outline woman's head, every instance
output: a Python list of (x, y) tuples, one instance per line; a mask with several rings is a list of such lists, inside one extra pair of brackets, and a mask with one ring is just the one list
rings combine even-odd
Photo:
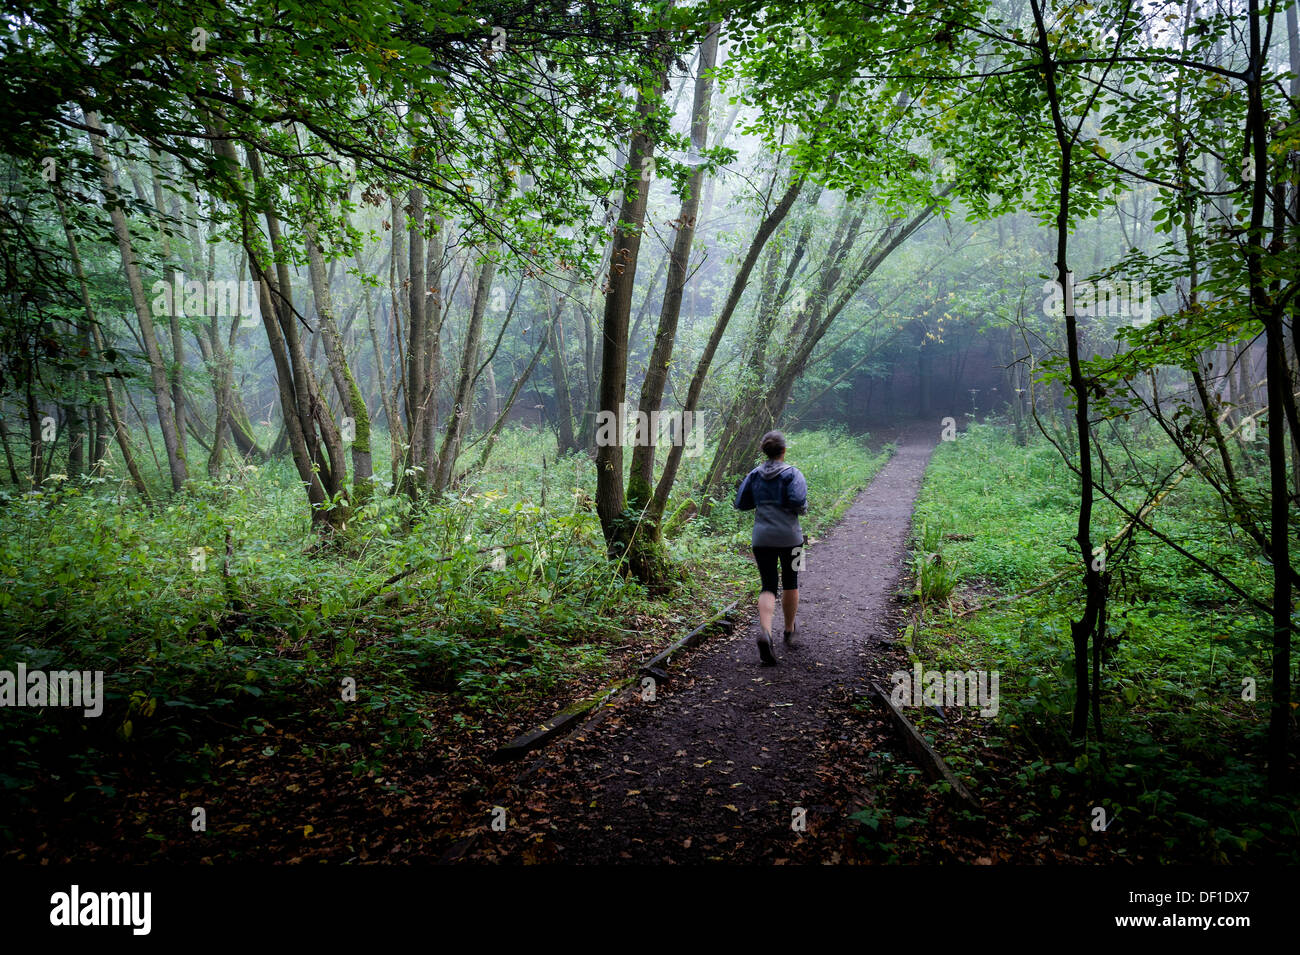
[(761, 440), (761, 449), (769, 459), (778, 459), (785, 453), (787, 446), (784, 436), (780, 431), (768, 431)]

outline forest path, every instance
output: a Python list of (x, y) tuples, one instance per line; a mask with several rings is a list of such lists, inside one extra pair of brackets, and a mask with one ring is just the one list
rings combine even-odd
[[(938, 435), (936, 426), (921, 425), (904, 428), (896, 438), (896, 452), (825, 537), (809, 547), (800, 581), (799, 635), (792, 647), (782, 644), (780, 610), (772, 623), (779, 665), (761, 668), (756, 645), (758, 630), (756, 602), (742, 602), (745, 622), (671, 668), (670, 683), (658, 685), (654, 702), (633, 694), (610, 707), (603, 721), (545, 750), (540, 767), (495, 800), (506, 809), (506, 830), (484, 829), (466, 859), (509, 862), (733, 862), (818, 861), (840, 842), (852, 809), (834, 796), (831, 780), (862, 760), (864, 744), (852, 703), (870, 679), (883, 680), (899, 663), (879, 642), (893, 637), (898, 608), (890, 599), (904, 569), (913, 508)], [(793, 827), (803, 809), (804, 831)], [(839, 830), (841, 838), (819, 839)]]

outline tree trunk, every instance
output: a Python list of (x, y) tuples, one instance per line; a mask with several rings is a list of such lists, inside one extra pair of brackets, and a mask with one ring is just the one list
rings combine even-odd
[(458, 454), (472, 416), (473, 389), (482, 337), (483, 320), (496, 270), (495, 256), (499, 243), (493, 242), (486, 249), (474, 292), (460, 360), (460, 370), (453, 396), (453, 403), (437, 464), (437, 472), (434, 488), (439, 494), (451, 480)]
[(357, 504), (363, 504), (370, 499), (373, 488), (373, 472), (370, 416), (363, 397), (356, 383), (335, 322), (333, 303), (322, 254), (316, 240), (316, 226), (310, 223), (305, 230), (305, 246), (308, 259), (309, 275), (317, 310), (319, 327), (324, 341), (327, 358), (345, 414), (352, 419), (352, 451), (354, 496)]
[(1271, 791), (1280, 792), (1288, 788), (1289, 762), (1291, 599), (1287, 482), (1285, 391), (1291, 384), (1285, 357), (1285, 345), (1281, 306), (1270, 296), (1266, 287), (1262, 255), (1265, 244), (1264, 217), (1269, 198), (1268, 179), (1269, 164), (1267, 120), (1262, 96), (1265, 79), (1265, 56), (1260, 37), (1259, 0), (1249, 0), (1250, 68), (1247, 80), (1248, 103), (1246, 136), (1256, 171), (1250, 214), (1246, 259), (1252, 310), (1264, 326), (1267, 376), (1270, 530), (1273, 576), (1272, 611), (1272, 695), (1268, 747), (1268, 780)]
[[(407, 308), (406, 363), (405, 385), (407, 433), (409, 445), (406, 455), (407, 470), (422, 467), (425, 459), (424, 448), (426, 435), (425, 418), (434, 400), (425, 385), (424, 331), (428, 305), (424, 228), (425, 216), (425, 198), (422, 190), (415, 188), (408, 192), (409, 207)], [(418, 496), (418, 488), (431, 485), (433, 475), (416, 473), (407, 476), (409, 493), (414, 497)]]
[[(55, 197), (68, 245), (70, 258), (81, 295), (81, 302), (87, 326), (95, 353), (102, 363), (104, 349), (93, 307), (77, 241), (67, 217), (62, 197), (56, 192)], [(149, 502), (149, 492), (137, 465), (130, 443), (127, 429), (118, 410), (111, 378), (105, 374), (102, 378), (108, 415), (112, 422), (116, 439), (132, 483), (143, 500)], [(104, 455), (104, 449), (97, 447), (95, 461), (98, 466)]]
[(660, 108), (666, 73), (666, 68), (638, 93), (637, 120), (623, 172), (625, 186), (615, 233), (605, 293), (598, 407), (604, 426), (597, 432), (596, 465), (597, 478), (596, 508), (611, 558), (627, 559), (627, 568), (639, 580), (656, 586), (660, 581), (660, 570), (635, 533), (639, 515), (628, 513), (623, 480), (624, 401), (626, 394), (627, 355), (630, 311), (650, 183), (643, 173), (653, 159), (656, 142), (648, 130), (650, 116)]
[[(638, 410), (647, 423), (646, 435), (634, 446), (626, 496), (630, 510), (644, 512), (653, 499), (654, 464), (658, 435), (654, 426), (661, 408), (677, 332), (685, 284), (687, 280), (705, 170), (699, 165), (689, 179), (677, 222), (677, 233), (669, 258), (667, 282), (653, 348), (641, 389)], [(714, 70), (717, 58), (718, 26), (713, 24), (700, 46), (698, 72), (695, 85), (691, 130), (692, 148), (700, 154), (705, 150)], [(659, 522), (654, 518), (643, 521), (639, 532), (646, 543), (657, 543), (661, 537)], [(684, 418), (676, 430), (675, 441), (686, 442)]]
[(157, 152), (151, 148), (150, 153), (153, 163), (151, 180), (157, 227), (160, 238), (162, 256), (166, 265), (165, 274), (168, 285), (173, 291), (173, 299), (169, 317), (169, 332), (172, 347), (171, 394), (177, 440), (182, 458), (187, 460), (186, 441), (186, 402), (183, 383), (184, 359), (184, 342), (181, 323), (184, 296), (177, 302), (174, 297), (182, 292), (183, 285), (179, 288), (176, 279), (180, 274), (174, 266), (170, 233), (166, 219), (160, 169), (161, 161)]
[[(683, 420), (688, 413), (693, 417), (710, 367), (718, 346), (743, 295), (756, 262), (771, 235), (788, 214), (804, 185), (803, 177), (795, 176), (778, 202), (762, 220), (752, 240), (748, 251), (733, 280), (730, 291), (707, 343), (699, 359), (682, 408)], [(671, 446), (652, 501), (650, 515), (657, 524), (661, 521), (684, 453), (685, 442)]]
[[(119, 191), (117, 178), (99, 132), (91, 132), (90, 137), (93, 153), (99, 165), (104, 188), (110, 204), (110, 217), (113, 227), (150, 367), (151, 385), (167, 457), (173, 491), (179, 491), (187, 479), (187, 467), (177, 430), (166, 364), (161, 353), (142, 279), (133, 247), (126, 216), (118, 196)], [(95, 130), (101, 128), (98, 114), (93, 110), (83, 109), (87, 125)], [(173, 301), (172, 311), (177, 307)]]
[[(1081, 740), (1086, 736), (1089, 713), (1090, 692), (1098, 689), (1089, 686), (1088, 649), (1104, 611), (1105, 591), (1101, 564), (1093, 557), (1091, 539), (1091, 526), (1094, 486), (1090, 423), (1088, 416), (1089, 398), (1088, 385), (1082, 374), (1078, 332), (1073, 297), (1069, 292), (1071, 278), (1067, 262), (1073, 141), (1061, 112), (1056, 83), (1057, 65), (1052, 58), (1039, 0), (1031, 0), (1053, 122), (1061, 164), (1058, 198), (1057, 227), (1057, 279), (1064, 294), (1067, 347), (1070, 371), (1070, 388), (1075, 398), (1075, 421), (1079, 452), (1080, 496), (1076, 538), (1084, 565), (1086, 595), (1084, 613), (1079, 620), (1071, 622), (1074, 657), (1076, 692), (1072, 729), (1073, 737)], [(1099, 724), (1096, 728), (1099, 737), (1102, 731)]]
[[(283, 253), (279, 220), (269, 207), (264, 212), (272, 264), (265, 268), (259, 260), (259, 250), (249, 237), (244, 240), (250, 268), (258, 287), (262, 318), (275, 367), (284, 425), (284, 439), (290, 448), (296, 469), (307, 493), (313, 527), (325, 530), (343, 529), (349, 514), (344, 488), (346, 469), (340, 436), (322, 402), (298, 330), (299, 317), (292, 303), (290, 274)], [(232, 142), (213, 128), (213, 146), (234, 170), (241, 167)], [(262, 165), (256, 150), (248, 149), (248, 169), (255, 184), (262, 185)], [(239, 210), (246, 237), (256, 229), (251, 212), (246, 208)], [(323, 440), (328, 460), (319, 451)]]
[(554, 307), (554, 300), (547, 290), (548, 341), (551, 353), (551, 370), (557, 402), (557, 440), (559, 454), (578, 450), (582, 447), (573, 431), (573, 404), (565, 361), (563, 318), (563, 304), (557, 311)]

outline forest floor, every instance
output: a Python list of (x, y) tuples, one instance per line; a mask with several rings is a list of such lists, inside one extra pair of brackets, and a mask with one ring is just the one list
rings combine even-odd
[(847, 862), (863, 829), (848, 816), (873, 803), (872, 785), (884, 785), (880, 760), (901, 761), (900, 748), (878, 710), (861, 706), (862, 693), (872, 680), (887, 686), (889, 673), (908, 666), (905, 654), (894, 646), (901, 609), (894, 596), (906, 562), (913, 507), (938, 435), (932, 425), (904, 429), (897, 437), (897, 452), (826, 537), (810, 544), (800, 581), (799, 634), (789, 647), (781, 641), (779, 619), (773, 622), (779, 665), (761, 668), (756, 645), (757, 610), (749, 600), (741, 625), (673, 665), (668, 684), (658, 683), (653, 701), (631, 692), (608, 706), (599, 722), (550, 747), (526, 774), (510, 779), (466, 819), (466, 839), (448, 856), (466, 861), (537, 862)]
[[(1087, 834), (1088, 808), (1070, 786), (1029, 785), (1025, 764), (1034, 755), (1003, 743), (988, 720), (909, 714), (975, 793), (978, 810), (924, 777), (867, 688), (912, 665), (899, 633), (915, 605), (902, 592), (919, 492), (939, 434), (932, 421), (872, 433), (896, 451), (822, 539), (811, 540), (800, 582), (799, 636), (789, 648), (776, 636), (777, 667), (759, 666), (754, 593), (741, 594), (736, 627), (675, 657), (649, 700), (636, 684), (575, 731), (517, 763), (494, 762), (495, 748), (604, 684), (595, 677), (568, 682), (523, 712), (503, 709), (492, 722), (458, 721), (456, 712), (435, 713), (439, 739), (396, 755), (382, 753), (373, 727), (354, 709), (342, 720), (305, 724), (291, 713), (262, 713), (254, 732), (210, 741), (212, 769), (200, 781), (150, 748), (129, 748), (107, 792), (88, 810), (86, 798), (32, 800), (7, 823), (17, 838), (2, 858), (19, 861), (435, 863), (643, 862), (648, 863), (1094, 863), (1118, 860), (1114, 840)], [(624, 677), (634, 676), (649, 644), (633, 635)], [(725, 589), (710, 595), (711, 608), (738, 595)], [(381, 764), (358, 772), (357, 759), (368, 756)], [(935, 519), (933, 485), (927, 515)], [(662, 626), (645, 617), (644, 632)]]

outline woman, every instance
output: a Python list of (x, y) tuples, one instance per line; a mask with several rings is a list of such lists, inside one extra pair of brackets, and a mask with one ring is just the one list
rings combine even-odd
[(783, 591), (784, 642), (789, 645), (796, 633), (795, 617), (798, 605), (797, 571), (802, 569), (804, 536), (797, 516), (807, 512), (807, 484), (801, 472), (784, 461), (787, 445), (782, 432), (770, 431), (762, 437), (761, 447), (768, 460), (748, 474), (738, 487), (734, 508), (756, 512), (752, 538), (752, 548), (760, 574), (761, 588), (759, 603), (760, 632), (758, 646), (762, 665), (776, 665), (771, 629), (778, 590), (778, 565)]

